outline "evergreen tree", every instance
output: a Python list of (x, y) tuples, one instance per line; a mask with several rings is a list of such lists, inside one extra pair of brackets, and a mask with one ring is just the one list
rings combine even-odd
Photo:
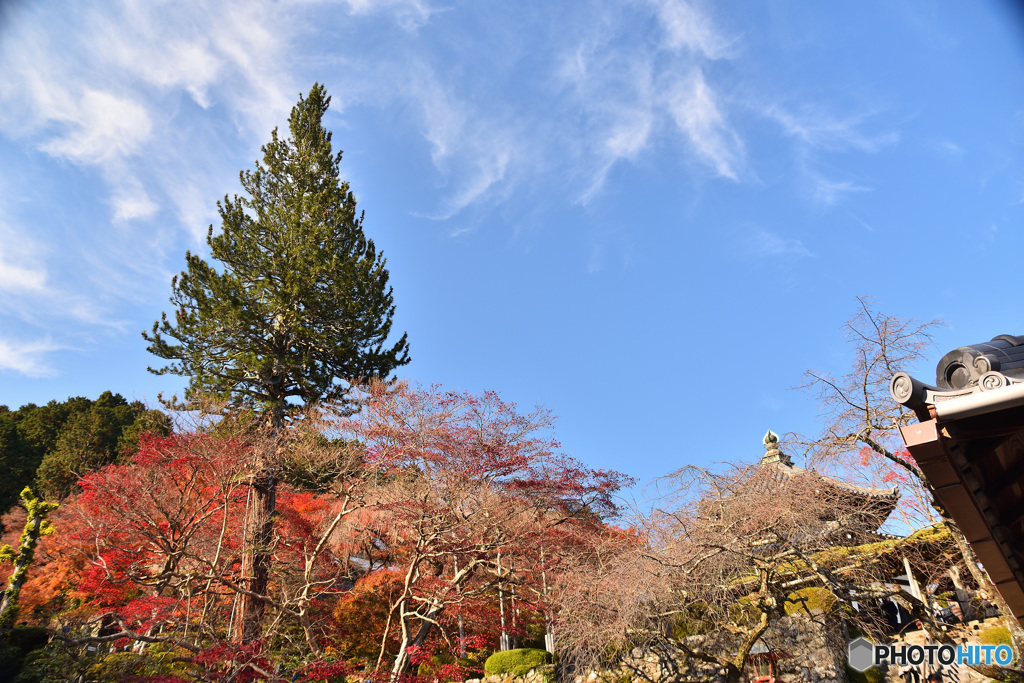
[[(186, 270), (172, 281), (173, 316), (164, 315), (144, 337), (150, 351), (170, 364), (150, 371), (190, 377), (186, 396), (211, 395), (266, 415), (273, 430), (282, 429), (291, 410), (322, 399), (344, 402), (353, 382), (390, 376), (396, 368), (409, 362), (407, 336), (386, 348), (395, 308), (384, 259), (363, 231), (363, 217), (348, 184), (339, 178), (340, 152), (332, 152), (331, 135), (321, 123), (330, 101), (323, 87), (316, 83), (306, 97), (301, 97), (289, 116), (290, 137), (281, 140), (275, 128), (254, 170), (239, 174), (244, 194), (217, 203), (223, 227), (216, 236), (211, 225), (207, 241), (216, 266), (191, 253), (186, 253)], [(254, 497), (247, 511), (242, 572), (246, 592), (241, 594), (234, 638), (243, 642), (258, 638), (264, 603), (256, 597), (267, 593), (276, 481), (271, 454), (256, 454), (251, 482)]]
[(31, 482), (41, 459), (36, 457), (18, 429), (15, 421), (6, 418), (10, 413), (0, 416), (0, 468), (5, 474), (0, 480), (0, 511), (6, 511), (16, 503), (19, 491), (18, 486), (22, 487)]
[(59, 500), (76, 490), (76, 483), (83, 475), (115, 462), (122, 462), (138, 451), (139, 437), (146, 433), (166, 435), (170, 432), (170, 420), (165, 414), (155, 410), (148, 410), (140, 401), (129, 402), (119, 394), (104, 391), (96, 401), (88, 401), (69, 414), (41, 461), (36, 474), (37, 487), (45, 496)]
[(389, 376), (394, 369), (409, 362), (406, 335), (388, 349), (384, 347), (391, 330), (394, 305), (384, 258), (363, 232), (363, 213), (357, 213), (355, 197), (338, 173), (342, 152), (332, 153), (331, 134), (321, 123), (331, 99), (318, 83), (293, 109), (289, 121), (291, 138), (279, 139), (276, 128), (255, 169), (239, 174), (246, 195), (217, 202), (223, 229), (215, 236), (211, 225), (207, 242), (218, 269), (192, 253), (186, 253), (187, 269), (172, 281), (173, 320), (165, 314), (149, 334), (143, 333), (152, 353), (171, 362), (154, 373), (189, 376), (189, 394), (213, 395), (270, 413), (279, 425), (293, 404), (344, 398), (350, 382)]

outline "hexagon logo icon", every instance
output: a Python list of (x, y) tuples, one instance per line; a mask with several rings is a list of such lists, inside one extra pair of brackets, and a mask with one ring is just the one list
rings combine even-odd
[(859, 672), (863, 672), (873, 666), (873, 651), (874, 647), (872, 643), (863, 637), (859, 637), (848, 644), (848, 660), (850, 667)]

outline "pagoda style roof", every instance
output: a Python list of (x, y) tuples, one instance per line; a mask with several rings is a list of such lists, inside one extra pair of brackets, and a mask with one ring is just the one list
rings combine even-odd
[(886, 488), (876, 488), (859, 485), (820, 473), (795, 466), (791, 458), (778, 449), (778, 436), (769, 430), (764, 438), (765, 454), (760, 461), (761, 466), (774, 466), (782, 474), (788, 476), (798, 476), (804, 474), (812, 474), (831, 485), (860, 497), (877, 501), (892, 501), (892, 506), (886, 514), (886, 518), (894, 508), (900, 496), (898, 487)]
[[(854, 517), (835, 521), (836, 531), (850, 531), (875, 532), (886, 520), (898, 504), (900, 496), (898, 487), (888, 488), (876, 488), (859, 485), (803, 468), (795, 466), (791, 458), (779, 449), (779, 437), (769, 429), (763, 440), (765, 452), (758, 465), (773, 468), (780, 476), (789, 477), (813, 476), (823, 484), (841, 492), (848, 503), (844, 508), (860, 511)], [(849, 527), (860, 527), (855, 529)]]
[(1024, 336), (1001, 335), (988, 342), (961, 347), (946, 354), (937, 364), (935, 385), (926, 384), (905, 373), (897, 373), (890, 382), (890, 391), (894, 399), (914, 412), (920, 422), (900, 427), (907, 448), (934, 489), (936, 496), (959, 527), (1015, 617), (1024, 626)]

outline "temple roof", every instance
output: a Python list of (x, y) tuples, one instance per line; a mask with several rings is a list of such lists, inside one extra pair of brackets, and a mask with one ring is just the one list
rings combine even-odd
[(783, 453), (779, 448), (779, 437), (769, 429), (763, 440), (765, 452), (760, 461), (760, 465), (776, 467), (781, 474), (789, 476), (797, 476), (809, 472), (835, 487), (874, 501), (891, 501), (892, 505), (886, 513), (886, 518), (894, 507), (900, 496), (898, 487), (888, 488), (876, 488), (859, 485), (802, 468), (794, 466), (791, 457)]
[(1024, 336), (1001, 335), (989, 342), (959, 348), (944, 355), (936, 368), (936, 386), (929, 385), (900, 372), (891, 379), (890, 392), (896, 401), (914, 411), (920, 423), (901, 426), (900, 431), (911, 454), (934, 489), (938, 499), (957, 524), (1020, 624), (1024, 625)]

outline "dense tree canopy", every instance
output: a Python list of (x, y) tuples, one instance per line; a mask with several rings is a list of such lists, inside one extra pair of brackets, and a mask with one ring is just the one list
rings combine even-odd
[(14, 411), (0, 405), (0, 467), (7, 475), (0, 480), (0, 510), (6, 510), (18, 501), (19, 494), (26, 485), (34, 485), (48, 497), (62, 497), (73, 490), (79, 477), (102, 466), (127, 457), (138, 450), (138, 438), (142, 433), (167, 434), (170, 429), (170, 419), (161, 412), (147, 409), (140, 401), (129, 402), (121, 395), (106, 390), (95, 401), (82, 397), (73, 397), (61, 402), (51, 401), (44, 406), (27, 404)]
[[(119, 676), (91, 674), (97, 680), (118, 680), (143, 669), (184, 680), (253, 680), (281, 666), (283, 680), (337, 680), (331, 676), (359, 671), (360, 680), (386, 681), (394, 672), (424, 675), (419, 681), (465, 680), (497, 646), (502, 630), (531, 643), (543, 637), (545, 616), (550, 610), (546, 588), (568, 564), (568, 555), (582, 553), (607, 531), (598, 516), (616, 512), (615, 493), (629, 480), (616, 472), (594, 471), (559, 453), (550, 432), (550, 415), (542, 411), (523, 414), (494, 394), (472, 395), (378, 384), (367, 392), (364, 410), (353, 416), (307, 410), (288, 430), (274, 430), (252, 415), (261, 427), (228, 434), (203, 428), (143, 439), (137, 455), (90, 473), (52, 516), (57, 533), (40, 540), (40, 551), (20, 595), (22, 615), (33, 622), (69, 627), (30, 667), (37, 672), (102, 643), (104, 664), (130, 667)], [(285, 447), (293, 463), (304, 462), (335, 473), (332, 485), (315, 492), (279, 485), (262, 636), (255, 642), (233, 643), (239, 602), (249, 589), (242, 555), (249, 494), (246, 477), (250, 453), (268, 446), (263, 440)], [(144, 656), (125, 652), (106, 654), (108, 644), (125, 650), (138, 643), (159, 643)], [(26, 517), (20, 512), (9, 515), (8, 544)]]

